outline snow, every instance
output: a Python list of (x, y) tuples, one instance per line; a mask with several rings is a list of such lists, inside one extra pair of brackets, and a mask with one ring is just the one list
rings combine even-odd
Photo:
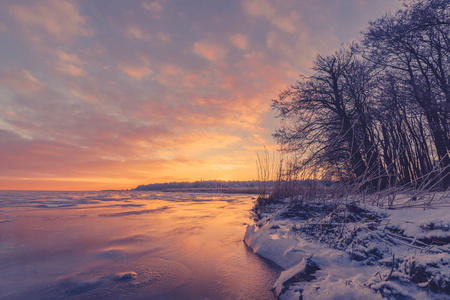
[(448, 236), (448, 232), (450, 229), (450, 223), (449, 208), (430, 208), (425, 210), (422, 208), (412, 208), (408, 209), (389, 210), (388, 213), (389, 228), (399, 228), (405, 235), (420, 238), (424, 238), (443, 237)]
[(290, 279), (298, 274), (300, 274), (305, 271), (307, 264), (308, 258), (303, 258), (300, 263), (282, 272), (277, 280), (274, 284), (273, 289), (278, 297), (281, 293), (285, 283)]
[(245, 243), (257, 254), (271, 260), (281, 267), (285, 269), (293, 267), (300, 260), (301, 260), (309, 255), (304, 250), (296, 248), (297, 244), (294, 239), (287, 239), (283, 238), (281, 239), (272, 237), (269, 231), (261, 230), (255, 231), (255, 225), (248, 225), (244, 238)]
[[(450, 205), (443, 205), (446, 201), (440, 201), (436, 207), (430, 206), (404, 205), (410, 197), (398, 196), (405, 202), (394, 209), (374, 207), (363, 203), (346, 205), (342, 204), (331, 207), (327, 204), (298, 205), (286, 199), (284, 205), (276, 204), (256, 212), (259, 220), (256, 225), (248, 226), (244, 239), (245, 243), (257, 254), (271, 260), (284, 269), (273, 288), (279, 299), (450, 299)], [(309, 264), (317, 267), (309, 275), (305, 270)]]

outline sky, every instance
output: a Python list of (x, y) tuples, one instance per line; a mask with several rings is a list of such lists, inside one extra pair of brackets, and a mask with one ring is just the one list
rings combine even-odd
[(0, 0), (0, 190), (75, 190), (130, 189), (138, 185), (161, 182), (207, 180), (257, 180), (256, 156), (263, 148), (274, 149), (276, 144), (272, 137), (278, 122), (270, 108), (271, 100), (297, 80), (299, 74), (311, 74), (312, 63), (317, 54), (330, 54), (343, 44), (358, 38), (370, 20), (374, 20), (389, 11), (396, 11), (402, 4), (396, 0), (161, 0), (156, 1), (122, 0)]

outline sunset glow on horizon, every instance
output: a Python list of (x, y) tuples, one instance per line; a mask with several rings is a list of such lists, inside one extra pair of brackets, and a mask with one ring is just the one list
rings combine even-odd
[(318, 53), (329, 54), (342, 44), (357, 38), (368, 22), (400, 7), (401, 3), (395, 0), (345, 0), (339, 1), (277, 0), (189, 1), (175, 0), (141, 1), (97, 0), (18, 0), (0, 2), (0, 190), (75, 190), (130, 189), (142, 184), (177, 181), (218, 180), (257, 180), (256, 155), (265, 145), (269, 150), (276, 147), (272, 138), (277, 122), (270, 108), (271, 100), (296, 80), (299, 74), (309, 74), (312, 62)]

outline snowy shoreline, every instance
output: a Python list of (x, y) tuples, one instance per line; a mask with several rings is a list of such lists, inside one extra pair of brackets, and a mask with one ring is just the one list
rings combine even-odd
[[(272, 261), (284, 269), (273, 287), (275, 295), (281, 299), (450, 299), (450, 199), (448, 194), (439, 194), (439, 201), (434, 201), (432, 207), (418, 201), (412, 205), (399, 205), (399, 209), (387, 209), (352, 202), (335, 204), (331, 203), (299, 203), (293, 199), (255, 209), (257, 220), (256, 225), (248, 226), (243, 240), (253, 252)], [(397, 198), (397, 203), (410, 203), (410, 198), (405, 195)]]

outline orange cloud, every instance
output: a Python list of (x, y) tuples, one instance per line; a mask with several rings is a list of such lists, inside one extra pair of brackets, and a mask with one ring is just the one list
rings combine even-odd
[(201, 57), (202, 57), (213, 62), (216, 62), (221, 60), (225, 57), (226, 51), (225, 49), (219, 46), (210, 43), (206, 41), (201, 41), (203, 42), (196, 42), (193, 47), (193, 52)]
[[(255, 151), (261, 151), (263, 143), (270, 151), (275, 145), (270, 135), (277, 126), (270, 110), (271, 99), (296, 79), (299, 72), (307, 74), (316, 53), (327, 53), (330, 48), (339, 46), (340, 37), (353, 35), (364, 18), (383, 5), (392, 5), (390, 0), (348, 0), (356, 5), (342, 5), (341, 1), (241, 0), (239, 6), (210, 1), (207, 5), (194, 1), (178, 5), (171, 1), (162, 0), (116, 1), (106, 9), (103, 1), (75, 0), (28, 0), (0, 1), (0, 30), (3, 46), (0, 84), (4, 92), (0, 114), (0, 189), (82, 189), (129, 188), (156, 181), (213, 179), (218, 178), (249, 180), (256, 178)], [(368, 3), (366, 7), (357, 7), (356, 2)]]
[(208, 132), (202, 131), (197, 130), (197, 131), (188, 133), (181, 136), (175, 139), (175, 143), (181, 146), (180, 150), (186, 155), (186, 153), (190, 154), (194, 154), (199, 153), (206, 151), (210, 151), (214, 149), (221, 149), (226, 148), (242, 140), (237, 136), (225, 133), (212, 132)]

